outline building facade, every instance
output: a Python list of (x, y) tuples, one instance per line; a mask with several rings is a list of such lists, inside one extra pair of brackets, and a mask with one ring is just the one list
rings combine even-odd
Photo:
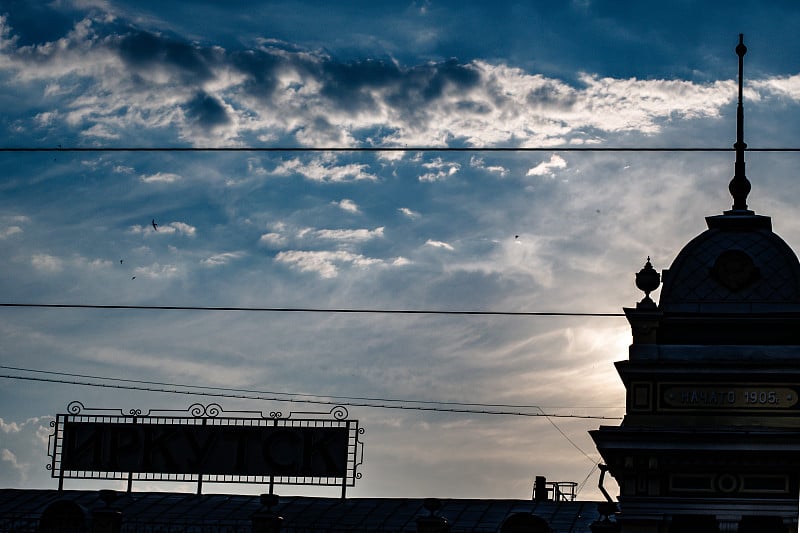
[[(746, 49), (741, 39), (737, 50), (740, 68), (735, 173), (729, 187), (734, 202), (731, 209), (706, 218), (707, 229), (685, 245), (661, 276), (648, 261), (636, 277), (636, 284), (646, 295), (634, 308), (624, 309), (634, 335), (627, 359), (615, 364), (626, 389), (626, 414), (620, 426), (604, 426), (590, 433), (620, 488), (618, 522), (623, 533), (690, 533), (697, 532), (779, 533), (797, 532), (800, 461), (800, 262), (791, 248), (772, 229), (771, 219), (748, 210), (746, 201), (751, 186), (745, 175), (742, 94), (742, 63)], [(664, 281), (657, 305), (649, 296)]]

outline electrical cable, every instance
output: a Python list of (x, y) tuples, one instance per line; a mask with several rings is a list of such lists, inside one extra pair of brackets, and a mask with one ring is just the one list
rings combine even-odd
[(182, 311), (225, 311), (258, 312), (305, 313), (374, 314), (416, 314), (449, 315), (516, 316), (551, 316), (580, 317), (623, 317), (625, 313), (577, 312), (525, 312), (503, 311), (455, 310), (422, 310), (400, 309), (384, 309), (310, 308), (254, 307), (182, 306), (114, 305), (84, 304), (60, 304), (0, 302), (0, 307), (13, 308), (87, 309), (122, 310), (159, 310)]
[(582, 449), (559, 427), (550, 419), (550, 415), (545, 414), (540, 408), (540, 410), (547, 420), (571, 445), (585, 457), (593, 464), (597, 463), (595, 459), (590, 456)]
[(584, 479), (579, 485), (576, 490), (576, 494), (575, 492), (576, 497), (581, 492), (591, 476), (598, 467), (600, 463), (595, 463), (592, 468)]
[(132, 384), (128, 385), (117, 383), (97, 383), (82, 381), (18, 375), (0, 374), (0, 378), (49, 383), (74, 385), (123, 390), (130, 390), (196, 396), (254, 400), (321, 405), (358, 407), (403, 410), (437, 412), (492, 415), (531, 417), (545, 417), (608, 420), (620, 420), (622, 417), (609, 417), (594, 415), (578, 415), (546, 414), (541, 411), (532, 413), (520, 411), (490, 410), (484, 410), (464, 408), (451, 408), (417, 405), (391, 405), (383, 403), (372, 403), (349, 401), (327, 401), (323, 400), (282, 398), (272, 396), (249, 394), (233, 394), (218, 392), (170, 389)]
[[(31, 147), (0, 147), (0, 153), (47, 152), (206, 152), (402, 152), (733, 152), (736, 148), (718, 147), (601, 147), (597, 146), (503, 147), (438, 147), (428, 146), (348, 147), (339, 146), (317, 147), (301, 147), (297, 146), (277, 147), (258, 147), (254, 146), (234, 147)], [(800, 148), (790, 147), (773, 147), (753, 148), (747, 147), (746, 152), (800, 152)]]
[[(52, 375), (123, 382), (150, 385), (157, 385), (229, 392), (238, 392), (280, 395), (297, 397), (322, 398), (341, 400), (351, 400), (385, 402), (410, 403), (438, 405), (471, 406), (498, 408), (535, 409), (542, 410), (542, 406), (513, 404), (495, 404), (464, 402), (454, 402), (372, 397), (321, 395), (302, 393), (295, 393), (221, 387), (184, 384), (101, 376), (34, 369), (0, 365), (0, 369)], [(608, 407), (604, 406), (592, 407), (578, 407), (572, 406), (571, 409), (614, 409), (619, 407)]]

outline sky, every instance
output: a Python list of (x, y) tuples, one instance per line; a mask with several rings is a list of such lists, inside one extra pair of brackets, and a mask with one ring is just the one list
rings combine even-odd
[[(735, 140), (737, 35), (745, 34), (745, 140), (751, 148), (800, 147), (800, 7), (793, 2), (623, 2), (613, 1), (183, 2), (67, 0), (37, 2), (0, 0), (0, 148), (94, 148), (98, 151), (0, 151), (0, 303), (143, 306), (580, 313), (619, 313), (643, 297), (633, 278), (649, 256), (657, 270), (667, 269), (683, 245), (705, 229), (704, 218), (731, 208), (727, 184), (733, 174), (733, 152), (574, 152), (563, 148), (642, 147), (731, 147)], [(325, 412), (342, 403), (363, 428), (364, 462), (351, 497), (530, 498), (535, 475), (580, 483), (580, 499), (599, 499), (597, 462), (601, 462), (587, 431), (620, 422), (625, 392), (612, 363), (626, 358), (631, 335), (624, 317), (543, 316), (1, 307), (0, 320), (0, 486), (57, 487), (46, 468), (51, 419), (75, 399), (90, 407), (117, 409), (184, 409), (193, 403), (218, 403), (227, 411)], [(750, 209), (773, 218), (773, 229), (794, 248), (800, 243), (796, 153), (749, 152)], [(167, 151), (163, 148), (302, 148), (308, 151)], [(277, 493), (338, 496), (337, 489), (280, 486)], [(206, 492), (265, 492), (261, 485), (207, 485)], [(191, 484), (140, 482), (134, 490), (195, 490)], [(116, 488), (113, 481), (66, 481), (67, 488)], [(540, 151), (492, 151), (485, 148), (544, 148)], [(394, 151), (320, 151), (330, 147)], [(187, 390), (214, 392), (217, 396), (185, 395)], [(180, 389), (183, 394), (132, 389)], [(163, 150), (108, 151), (131, 147)]]

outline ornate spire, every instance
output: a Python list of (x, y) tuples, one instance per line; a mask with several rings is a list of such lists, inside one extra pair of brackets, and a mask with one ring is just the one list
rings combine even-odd
[(743, 44), (743, 34), (739, 34), (739, 43), (734, 50), (738, 56), (738, 94), (737, 117), (737, 136), (736, 143), (733, 145), (736, 151), (735, 169), (735, 173), (733, 178), (729, 184), (729, 189), (734, 201), (732, 208), (733, 211), (747, 211), (746, 199), (751, 189), (751, 185), (745, 174), (745, 167), (744, 152), (747, 146), (744, 141), (744, 135), (743, 131), (744, 123), (743, 98), (743, 58), (747, 51), (747, 47)]

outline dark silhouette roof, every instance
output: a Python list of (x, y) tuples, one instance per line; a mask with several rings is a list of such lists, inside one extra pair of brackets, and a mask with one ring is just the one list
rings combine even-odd
[[(251, 516), (263, 509), (259, 496), (239, 495), (137, 492), (128, 493), (119, 492), (110, 507), (122, 511), (124, 531), (203, 531), (207, 533), (218, 531), (234, 531), (245, 533), (252, 531)], [(329, 498), (282, 496), (270, 511), (284, 518), (282, 532), (332, 532), (413, 532), (417, 530), (416, 518), (430, 515), (423, 498)], [(554, 531), (562, 533), (588, 533), (592, 522), (599, 519), (596, 501), (551, 501), (472, 499), (442, 499), (440, 509), (436, 514), (447, 519), (453, 532), (497, 532), (507, 518), (518, 513), (531, 513), (546, 521)], [(0, 531), (35, 531), (42, 514), (50, 504), (66, 500), (79, 505), (89, 517), (95, 510), (107, 508), (98, 490), (0, 489)]]

